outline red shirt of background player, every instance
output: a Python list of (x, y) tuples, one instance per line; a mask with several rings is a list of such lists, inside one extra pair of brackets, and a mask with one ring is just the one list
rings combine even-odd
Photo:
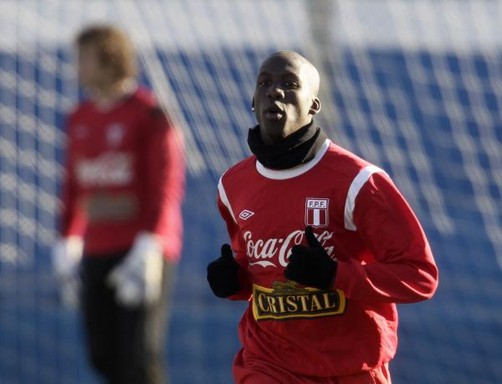
[(62, 236), (74, 235), (84, 236), (85, 254), (106, 255), (131, 248), (137, 233), (143, 231), (156, 234), (162, 239), (165, 257), (176, 262), (180, 256), (182, 228), (180, 202), (183, 196), (184, 180), (184, 161), (182, 143), (169, 120), (159, 107), (153, 95), (145, 89), (140, 88), (125, 96), (107, 111), (99, 110), (97, 105), (91, 101), (84, 102), (70, 115), (67, 126), (68, 142), (66, 172), (63, 193)]

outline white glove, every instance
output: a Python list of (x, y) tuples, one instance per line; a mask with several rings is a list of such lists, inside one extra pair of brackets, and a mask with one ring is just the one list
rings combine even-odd
[(160, 298), (162, 286), (163, 255), (161, 242), (158, 236), (154, 234), (144, 232), (137, 235), (132, 248), (121, 263), (112, 269), (107, 279), (108, 284), (115, 288), (116, 292), (116, 300), (121, 304), (128, 307), (136, 307), (153, 303)]
[(52, 260), (54, 271), (59, 281), (60, 285), (59, 293), (62, 301), (65, 306), (72, 308), (78, 307), (81, 284), (79, 274), (79, 270), (83, 252), (83, 239), (77, 236), (71, 236), (66, 238), (62, 238), (58, 240), (52, 250)]

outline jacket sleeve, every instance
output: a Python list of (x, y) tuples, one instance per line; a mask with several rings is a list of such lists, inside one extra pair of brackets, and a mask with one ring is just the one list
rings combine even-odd
[(240, 265), (239, 274), (239, 281), (241, 289), (239, 292), (227, 298), (231, 300), (249, 300), (252, 292), (252, 284), (247, 272), (247, 263), (248, 263), (242, 235), (232, 213), (231, 208), (223, 187), (221, 178), (218, 186), (219, 192), (217, 202), (218, 208), (221, 216), (225, 222), (230, 239), (235, 261)]
[(84, 210), (79, 206), (78, 189), (78, 183), (76, 177), (74, 156), (75, 152), (72, 130), (71, 117), (69, 117), (66, 126), (66, 144), (63, 167), (63, 175), (61, 183), (60, 202), (59, 229), (60, 235), (64, 237), (75, 236), (83, 237), (86, 225), (86, 220)]
[(355, 200), (353, 215), (353, 222), (361, 238), (373, 256), (373, 261), (364, 263), (356, 259), (345, 261), (339, 261), (334, 286), (343, 290), (348, 298), (378, 303), (384, 302), (405, 303), (415, 302), (431, 298), (437, 288), (438, 280), (438, 272), (428, 240), (417, 218), (408, 204), (392, 182), (384, 173), (379, 172), (373, 174), (361, 188)]
[(164, 248), (168, 259), (175, 261), (179, 258), (182, 245), (182, 202), (184, 197), (185, 179), (185, 164), (183, 140), (181, 132), (173, 126), (165, 112), (158, 107), (153, 107), (148, 111), (144, 124), (140, 160), (141, 165), (138, 172), (143, 192), (141, 230), (157, 234), (165, 241)]

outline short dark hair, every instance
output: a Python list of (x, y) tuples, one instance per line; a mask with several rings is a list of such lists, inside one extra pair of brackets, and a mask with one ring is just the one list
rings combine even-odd
[(98, 59), (102, 65), (111, 68), (115, 81), (119, 81), (131, 77), (137, 76), (137, 67), (135, 53), (132, 42), (124, 31), (114, 26), (108, 25), (93, 25), (82, 30), (77, 36), (75, 41), (78, 49), (89, 46), (96, 49)]

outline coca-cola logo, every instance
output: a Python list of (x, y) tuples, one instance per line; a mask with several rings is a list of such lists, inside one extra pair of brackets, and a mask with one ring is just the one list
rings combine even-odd
[[(254, 239), (251, 231), (246, 231), (243, 235), (246, 247), (246, 252), (247, 256), (250, 260), (249, 265), (258, 265), (264, 267), (275, 267), (279, 266), (286, 267), (293, 246), (303, 243), (304, 234), (304, 230), (295, 230), (285, 237), (281, 238)], [(317, 239), (324, 247), (327, 253), (331, 256), (333, 252), (333, 246), (326, 246), (326, 242), (333, 237), (333, 233), (326, 230), (316, 235)]]

